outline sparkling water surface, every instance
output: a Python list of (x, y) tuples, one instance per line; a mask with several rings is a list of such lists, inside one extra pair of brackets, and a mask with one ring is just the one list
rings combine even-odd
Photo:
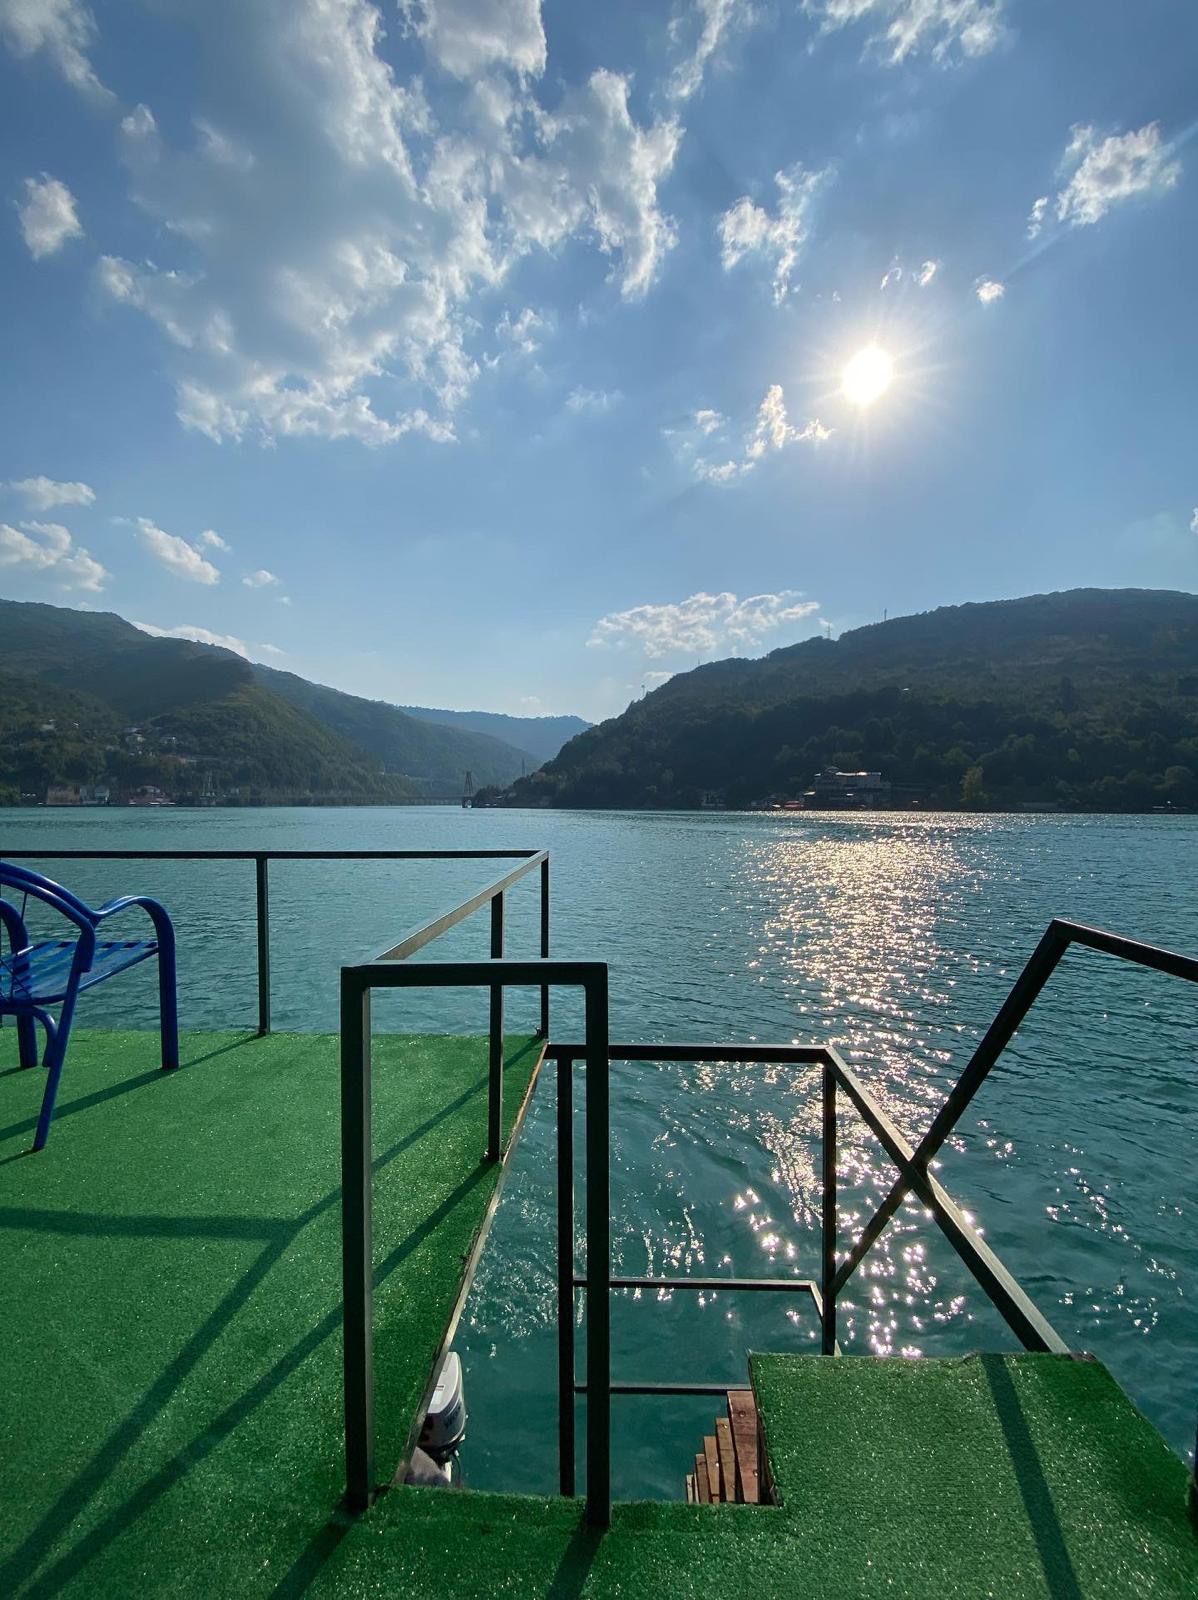
[[(610, 961), (613, 1040), (835, 1042), (913, 1143), (925, 1129), (1053, 914), (1066, 916), (1192, 953), (1198, 951), (1198, 818), (574, 813), (377, 809), (0, 811), (0, 848), (288, 849), (549, 847), (552, 857), (554, 954)], [(1198, 1390), (1198, 1072), (1198, 987), (1073, 949), (942, 1153), (937, 1173), (1071, 1346), (1100, 1356), (1179, 1452), (1192, 1449)], [(643, 1065), (613, 1068), (613, 1259), (619, 1273), (818, 1277), (819, 1097), (812, 1072), (760, 1067)], [(548, 1075), (537, 1093), (459, 1334), (471, 1421), (463, 1462), (469, 1483), (545, 1491), (556, 1486), (553, 1099)], [(379, 953), (415, 924), (497, 874), (501, 863), (273, 863), (270, 890), (275, 1028), (334, 1030), (338, 965)], [(1015, 1347), (1013, 1339), (920, 1205), (909, 1200), (842, 1298), (841, 1335), (847, 1351), (910, 1356)], [(179, 925), (181, 1021), (190, 1029), (252, 1024), (256, 992), (251, 863), (46, 863), (89, 900), (137, 890), (161, 895)], [(818, 1332), (804, 1296), (627, 1293), (613, 1298), (613, 1375), (625, 1379), (742, 1381), (746, 1349), (817, 1350)], [(615, 1491), (672, 1497), (717, 1408), (715, 1400), (614, 1399)], [(847, 1107), (840, 1129), (841, 1249), (890, 1187), (894, 1171)], [(485, 995), (431, 993), (378, 998), (379, 1028), (483, 1031)], [(153, 975), (143, 970), (85, 997), (83, 1024), (153, 1026)], [(508, 953), (536, 952), (536, 889), (529, 879), (510, 895)], [(486, 916), (456, 927), (429, 955), (485, 955)], [(580, 1036), (578, 1005), (564, 996), (554, 1004), (553, 1034)], [(509, 1026), (535, 1025), (535, 995), (511, 995)], [(586, 1343), (579, 1309), (579, 1375)]]

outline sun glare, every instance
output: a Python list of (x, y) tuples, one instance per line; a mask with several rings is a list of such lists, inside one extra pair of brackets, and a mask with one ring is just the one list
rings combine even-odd
[(842, 392), (853, 404), (863, 407), (871, 405), (888, 389), (894, 376), (894, 369), (891, 357), (879, 346), (872, 344), (858, 351), (845, 365), (842, 375)]

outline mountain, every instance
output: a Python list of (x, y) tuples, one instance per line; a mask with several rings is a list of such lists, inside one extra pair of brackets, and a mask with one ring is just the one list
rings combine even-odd
[(695, 806), (704, 790), (722, 791), (730, 805), (800, 794), (821, 766), (878, 770), (923, 806), (1053, 804), (1081, 809), (1136, 810), (1159, 804), (1198, 805), (1198, 595), (1158, 591), (1076, 590), (1015, 600), (949, 607), (852, 630), (834, 641), (816, 637), (755, 660), (725, 659), (676, 676), (623, 713), (571, 740), (551, 763), (516, 786), (515, 803), (581, 806)]
[(245, 802), (385, 803), (458, 788), (468, 767), (479, 783), (508, 784), (529, 760), (524, 753), (482, 734), (430, 725), (398, 711), (251, 664), (228, 650), (181, 640), (151, 637), (116, 615), (0, 600), (0, 796), (11, 802), (58, 785), (105, 786), (126, 794), (150, 784), (181, 800), (214, 793)]
[(534, 755), (485, 732), (476, 732), (467, 727), (442, 726), (435, 718), (427, 720), (388, 703), (349, 695), (276, 669), (255, 665), (252, 669), (258, 681), (298, 709), (305, 711), (373, 756), (386, 771), (417, 779), (439, 792), (460, 792), (466, 771), (470, 772), (476, 785), (507, 786), (525, 770), (532, 770), (540, 763)]
[(405, 705), (398, 708), (409, 716), (431, 722), (492, 735), (529, 754), (535, 759), (529, 762), (530, 768), (554, 757), (568, 740), (592, 725), (581, 718), (573, 715), (522, 717), (482, 711), (458, 711)]

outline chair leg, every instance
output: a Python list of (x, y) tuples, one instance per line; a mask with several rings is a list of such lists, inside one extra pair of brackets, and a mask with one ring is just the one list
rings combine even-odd
[(45, 1061), (47, 1079), (32, 1150), (36, 1152), (42, 1150), (47, 1142), (73, 1017), (75, 993), (68, 993), (61, 1011), (57, 1029), (47, 1046)]
[(169, 923), (158, 929), (158, 963), (162, 1070), (175, 1070), (179, 1065), (179, 1049), (177, 1003), (176, 955), (173, 929)]
[(36, 1020), (30, 1013), (17, 1016), (18, 1061), (21, 1068), (32, 1068), (38, 1064), (37, 1034)]

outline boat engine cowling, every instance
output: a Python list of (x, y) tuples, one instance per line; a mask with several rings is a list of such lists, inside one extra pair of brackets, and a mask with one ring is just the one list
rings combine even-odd
[(442, 1361), (418, 1443), (421, 1450), (437, 1464), (444, 1465), (456, 1453), (464, 1438), (467, 1420), (460, 1358), (455, 1352), (448, 1352)]

